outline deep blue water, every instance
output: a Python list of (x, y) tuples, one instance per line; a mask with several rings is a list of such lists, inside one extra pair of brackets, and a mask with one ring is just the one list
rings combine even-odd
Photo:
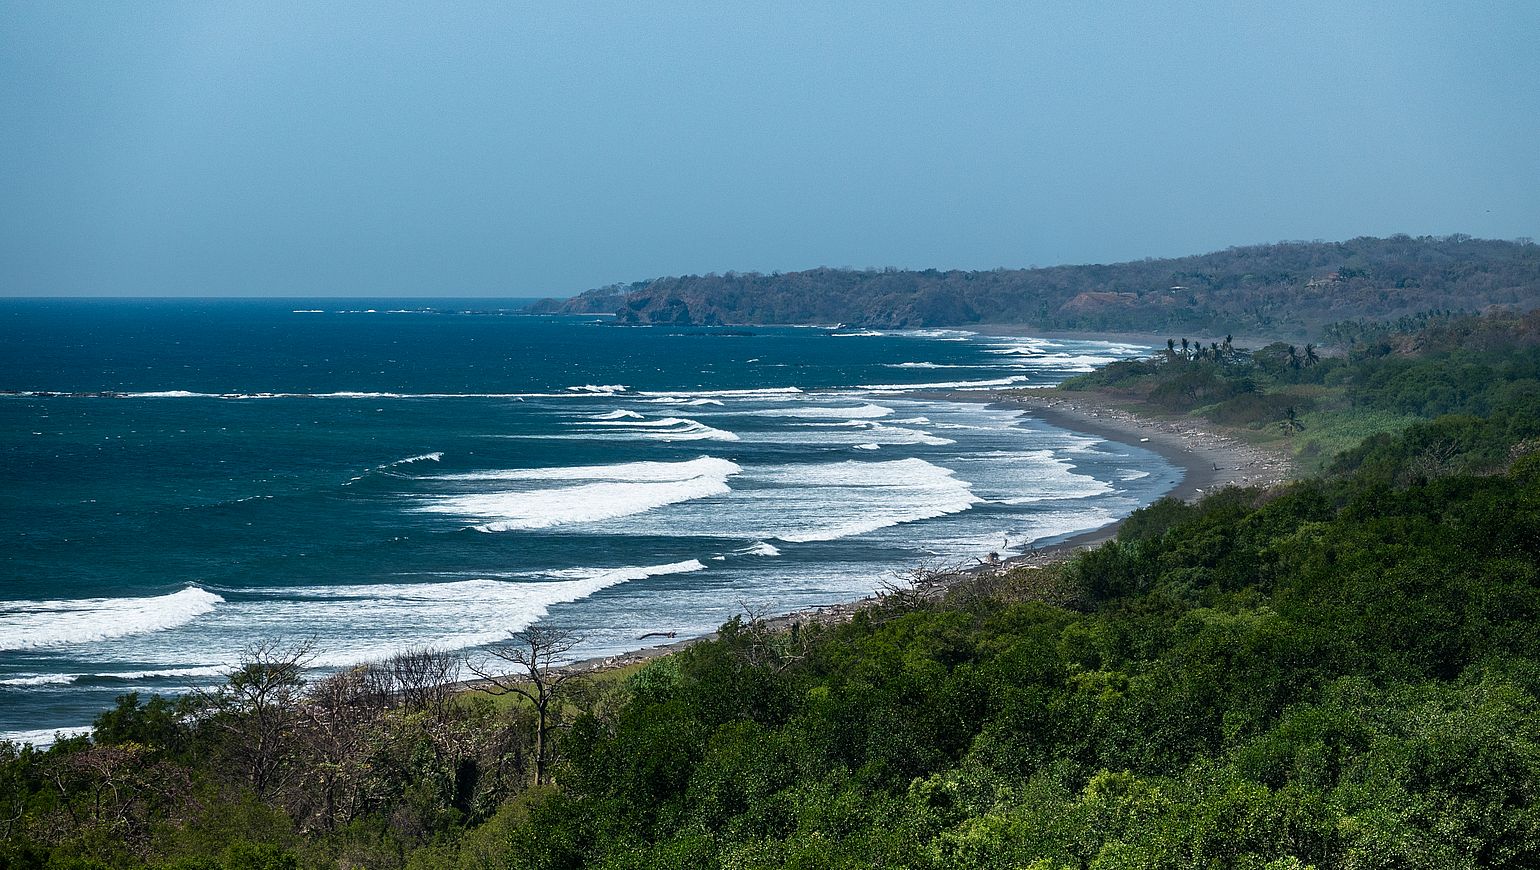
[(779, 612), (868, 593), (895, 570), (1017, 549), (1099, 526), (1159, 497), (1181, 474), (1151, 452), (1051, 428), (1018, 411), (924, 398), (929, 390), (1044, 385), (1142, 349), (1115, 343), (988, 337), (960, 331), (873, 332), (807, 328), (622, 328), (594, 318), (520, 316), (517, 303), (480, 300), (46, 301), (0, 300), (0, 646), (0, 733), (20, 735), (85, 724), (122, 691), (174, 692), (211, 681), (246, 645), (265, 638), (314, 639), (320, 666), (340, 666), (420, 645), (472, 650), (542, 618), (581, 632), (584, 656), (636, 648), (645, 632), (705, 633), (744, 607)]

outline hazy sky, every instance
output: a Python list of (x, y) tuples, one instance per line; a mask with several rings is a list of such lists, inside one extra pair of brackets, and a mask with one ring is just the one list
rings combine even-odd
[(0, 295), (565, 295), (602, 284), (690, 272), (796, 269), (822, 265), (989, 268), (1179, 255), (1262, 241), (1411, 233), (1540, 236), (1540, 2), (1005, 3), (1001, 4), (601, 3), (75, 2), (0, 0)]

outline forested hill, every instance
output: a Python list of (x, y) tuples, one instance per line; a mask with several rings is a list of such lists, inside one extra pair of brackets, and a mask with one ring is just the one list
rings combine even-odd
[(695, 324), (847, 323), (887, 329), (1005, 322), (1047, 330), (1232, 333), (1298, 336), (1313, 333), (1328, 323), (1361, 318), (1390, 319), (1425, 311), (1478, 311), (1493, 305), (1540, 306), (1540, 247), (1528, 240), (1513, 242), (1474, 239), (1463, 235), (1440, 237), (1391, 236), (1339, 242), (1290, 242), (1234, 248), (1202, 255), (1114, 264), (980, 271), (814, 269), (787, 273), (733, 273), (670, 277), (595, 289), (568, 300), (544, 300), (532, 310), (555, 313), (615, 313), (621, 322)]

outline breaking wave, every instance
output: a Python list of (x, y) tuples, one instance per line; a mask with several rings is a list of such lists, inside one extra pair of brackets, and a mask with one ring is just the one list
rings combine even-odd
[(703, 440), (736, 441), (741, 439), (736, 433), (712, 427), (691, 419), (672, 417), (654, 419), (609, 419), (584, 421), (582, 425), (600, 428), (588, 434), (564, 437), (598, 437), (671, 441), (688, 441)]
[(891, 384), (861, 385), (860, 389), (885, 392), (896, 392), (922, 390), (936, 390), (955, 389), (960, 390), (983, 389), (993, 387), (1008, 386), (1026, 381), (1029, 377), (1022, 375), (1009, 376), (1009, 377), (985, 380), (947, 382), (916, 384)]
[(682, 398), (686, 399), (708, 397), (718, 397), (751, 398), (763, 396), (779, 396), (801, 394), (805, 391), (795, 387), (776, 387), (772, 388), (711, 390), (640, 391), (640, 395), (649, 397), (666, 398)]
[(767, 409), (745, 412), (749, 415), (817, 419), (827, 418), (834, 419), (869, 419), (890, 416), (894, 409), (870, 403), (866, 403), (856, 406), (819, 406)]
[(0, 740), (14, 743), (18, 745), (31, 744), (35, 749), (42, 750), (46, 749), (57, 742), (56, 738), (61, 735), (66, 738), (90, 734), (93, 729), (89, 726), (72, 726), (59, 728), (13, 731), (0, 733)]
[(505, 489), (438, 496), (417, 507), (417, 511), (457, 516), (473, 523), (475, 529), (485, 532), (528, 530), (607, 520), (642, 513), (671, 504), (727, 494), (732, 490), (726, 480), (743, 469), (726, 460), (705, 457), (681, 463), (640, 462), (615, 465), (483, 472), (480, 477), (446, 476), (450, 480), (542, 481), (591, 480), (595, 482), (565, 487)]
[(778, 527), (771, 537), (786, 542), (828, 541), (873, 532), (886, 527), (962, 512), (983, 501), (971, 491), (970, 484), (948, 469), (917, 458), (880, 462), (849, 461), (823, 464), (782, 466), (765, 472), (763, 479), (781, 488), (775, 510)]
[(440, 451), (403, 458), (386, 464), (380, 467), (383, 468), (395, 467), (419, 462), (428, 461), (437, 462), (441, 460), (444, 454)]
[(781, 555), (780, 549), (769, 543), (764, 541), (759, 541), (752, 545), (734, 552), (740, 555), (751, 555), (769, 557), (775, 557)]
[(338, 623), (369, 625), (370, 632), (356, 634), (343, 646), (327, 646), (312, 664), (318, 667), (344, 667), (366, 661), (379, 661), (410, 647), (460, 650), (497, 642), (545, 617), (553, 605), (584, 599), (608, 587), (652, 577), (705, 570), (706, 565), (696, 558), (667, 564), (601, 568), (575, 568), (435, 583), (297, 587), (270, 590), (273, 595), (290, 600), (283, 605), (294, 611), (293, 625), (300, 630), (313, 624), (319, 630)]
[(225, 599), (198, 587), (189, 587), (178, 592), (154, 597), (35, 601), (0, 605), (0, 650), (25, 649), (101, 641), (124, 636), (156, 632), (180, 626), (214, 610)]
[(119, 672), (71, 673), (21, 676), (0, 680), (0, 686), (20, 686), (65, 685), (83, 681), (193, 678), (222, 677), (228, 670), (225, 665), (210, 666), (181, 668), (161, 668), (146, 670)]

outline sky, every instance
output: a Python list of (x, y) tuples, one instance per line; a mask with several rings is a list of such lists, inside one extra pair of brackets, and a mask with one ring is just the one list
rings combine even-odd
[(1460, 2), (734, 3), (705, 2), (241, 3), (0, 0), (0, 296), (565, 296), (593, 287), (666, 275), (829, 266), (980, 269), (1177, 256), (1260, 242), (1406, 233), (1511, 238), (1540, 235), (1540, 2)]

